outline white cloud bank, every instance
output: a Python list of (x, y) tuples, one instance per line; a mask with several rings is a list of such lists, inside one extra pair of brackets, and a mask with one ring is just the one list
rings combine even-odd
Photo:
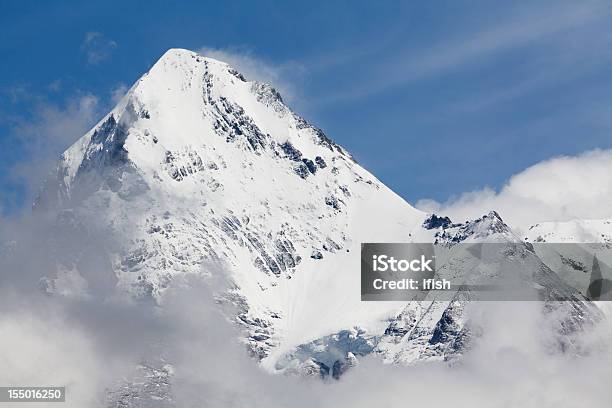
[(511, 177), (499, 193), (490, 188), (464, 193), (457, 198), (441, 203), (428, 199), (417, 201), (416, 206), (422, 210), (449, 215), (456, 222), (480, 216), (491, 210), (497, 210), (504, 220), (513, 226), (525, 226), (544, 221), (565, 221), (578, 218), (585, 219), (599, 219), (612, 218), (612, 150), (594, 150), (575, 156), (565, 156), (557, 157), (538, 163)]

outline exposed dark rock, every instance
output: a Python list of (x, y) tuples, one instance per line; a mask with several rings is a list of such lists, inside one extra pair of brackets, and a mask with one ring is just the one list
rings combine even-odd
[(444, 312), (436, 325), (432, 336), (429, 341), (430, 344), (447, 343), (455, 339), (461, 330), (461, 325), (455, 321), (455, 317), (462, 314), (463, 306), (456, 304), (448, 307)]
[(259, 154), (260, 150), (265, 148), (267, 144), (267, 137), (261, 131), (251, 118), (246, 114), (243, 108), (230, 102), (224, 97), (219, 97), (219, 104), (210, 97), (209, 102), (213, 105), (218, 116), (215, 126), (216, 130), (225, 135), (228, 142), (234, 142), (238, 136), (246, 138), (249, 146), (255, 153)]
[(302, 153), (296, 148), (288, 141), (280, 145), (281, 148), (285, 154), (288, 158), (294, 161), (300, 161), (302, 157)]
[(340, 210), (339, 200), (334, 196), (329, 196), (325, 198), (325, 203), (329, 206), (330, 206), (336, 210)]
[(304, 164), (300, 162), (300, 163), (295, 165), (293, 169), (295, 173), (301, 177), (302, 179), (306, 179), (309, 176), (310, 172), (307, 166)]
[(353, 353), (348, 352), (347, 356), (343, 359), (335, 361), (332, 367), (332, 377), (337, 380), (349, 369), (357, 365), (358, 363), (357, 359)]
[(231, 68), (227, 70), (229, 71), (228, 72), (238, 79), (242, 81), (242, 82), (246, 82), (246, 80), (244, 76), (236, 70), (232, 68)]
[(313, 251), (310, 257), (313, 259), (322, 259), (323, 257), (322, 253), (318, 250), (313, 250)]
[(327, 165), (325, 161), (322, 157), (318, 156), (315, 157), (315, 162), (319, 168), (323, 169), (327, 167)]
[(315, 174), (317, 170), (317, 168), (314, 162), (311, 160), (305, 158), (301, 160), (306, 166), (310, 173)]
[(562, 255), (560, 255), (561, 262), (575, 270), (587, 273), (587, 269), (586, 267), (582, 262), (569, 258), (567, 258)]
[(343, 185), (339, 186), (339, 188), (343, 193), (346, 197), (350, 197), (351, 195), (351, 194), (347, 186), (346, 185)]
[(328, 237), (327, 236), (326, 241), (323, 245), (323, 249), (326, 251), (331, 252), (342, 249), (340, 248), (342, 247), (330, 238)]
[(436, 214), (433, 214), (425, 220), (422, 224), (424, 228), (429, 229), (447, 228), (451, 226), (452, 222), (450, 218), (446, 216), (444, 217), (437, 216)]
[(128, 134), (124, 126), (120, 125), (111, 114), (110, 117), (97, 128), (91, 138), (91, 145), (102, 145), (101, 149), (95, 149), (100, 153), (85, 156), (79, 171), (83, 170), (98, 169), (108, 166), (117, 166), (128, 162), (127, 152), (124, 147), (124, 144)]

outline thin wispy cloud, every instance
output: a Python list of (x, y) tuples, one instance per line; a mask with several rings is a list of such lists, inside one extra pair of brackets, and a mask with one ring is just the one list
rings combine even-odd
[[(585, 53), (592, 52), (596, 48), (584, 47), (584, 42), (589, 43), (592, 38), (601, 42), (607, 38), (602, 38), (587, 30), (594, 24), (600, 23), (612, 14), (612, 7), (605, 3), (597, 2), (580, 2), (578, 3), (561, 3), (555, 7), (545, 6), (537, 6), (516, 11), (509, 9), (503, 20), (488, 23), (475, 27), (459, 28), (441, 41), (430, 42), (426, 37), (423, 41), (408, 47), (402, 46), (400, 37), (396, 40), (398, 44), (393, 54), (386, 53), (375, 58), (360, 59), (360, 63), (367, 65), (364, 77), (357, 83), (346, 89), (336, 89), (325, 99), (324, 104), (352, 101), (414, 82), (460, 71), (483, 63), (486, 59), (496, 57), (506, 52), (521, 48), (538, 47), (565, 63), (581, 62), (581, 65), (588, 61), (579, 57)], [(566, 51), (568, 47), (574, 47), (570, 52)], [(375, 54), (377, 50), (372, 48), (371, 53)]]
[(295, 98), (298, 91), (295, 85), (301, 76), (305, 74), (305, 67), (300, 63), (293, 61), (286, 61), (282, 63), (273, 63), (259, 56), (253, 51), (246, 47), (236, 47), (218, 48), (203, 46), (197, 51), (202, 55), (222, 61), (232, 66), (244, 75), (249, 80), (254, 80), (270, 84), (279, 90), (283, 97), (290, 101)]
[(112, 54), (118, 45), (115, 41), (107, 37), (100, 32), (92, 31), (86, 33), (81, 48), (86, 56), (88, 64), (96, 65), (108, 59)]
[(57, 92), (61, 91), (62, 87), (62, 81), (61, 79), (57, 79), (53, 81), (47, 86), (47, 89), (52, 92)]
[(113, 104), (117, 104), (125, 95), (129, 89), (127, 85), (123, 83), (119, 83), (111, 90), (110, 95), (110, 99)]
[(435, 79), (453, 73), (482, 69), (489, 62), (515, 51), (530, 50), (529, 56), (513, 66), (523, 68), (523, 75), (514, 84), (474, 93), (474, 101), (450, 101), (452, 108), (474, 111), (527, 94), (538, 88), (559, 82), (568, 81), (607, 61), (612, 61), (612, 36), (600, 29), (612, 14), (612, 6), (601, 1), (561, 2), (552, 7), (548, 4), (534, 4), (526, 7), (510, 5), (498, 18), (478, 18), (479, 24), (463, 26), (459, 23), (448, 27), (449, 34), (441, 38), (431, 37), (415, 38), (409, 26), (391, 27), (366, 44), (329, 48), (321, 47), (321, 52), (302, 59), (271, 63), (248, 47), (231, 47), (217, 48), (204, 46), (198, 51), (208, 56), (228, 62), (250, 78), (270, 83), (279, 89), (291, 99), (295, 94), (308, 94), (307, 90), (300, 89), (305, 80), (334, 73), (341, 76), (345, 70), (360, 72), (358, 80), (338, 81), (325, 89), (325, 94), (316, 95), (316, 108), (323, 109), (331, 105), (354, 102), (417, 82)]
[[(31, 111), (27, 114), (19, 115), (11, 115), (6, 124), (8, 128), (7, 143), (18, 147), (21, 156), (19, 161), (10, 167), (0, 176), (2, 180), (12, 185), (18, 186), (26, 195), (22, 210), (26, 210), (40, 187), (42, 182), (57, 160), (62, 151), (84, 134), (99, 118), (106, 107), (95, 94), (79, 92), (68, 96), (59, 103), (51, 102), (42, 95), (31, 92), (26, 94), (19, 90), (15, 90), (13, 94), (14, 102), (27, 105)], [(15, 205), (4, 201), (6, 197), (0, 197), (0, 213), (3, 206), (13, 207)]]

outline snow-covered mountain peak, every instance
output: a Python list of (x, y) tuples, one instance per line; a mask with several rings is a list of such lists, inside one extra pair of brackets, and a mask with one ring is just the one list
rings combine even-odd
[(209, 57), (207, 57), (196, 52), (182, 48), (170, 48), (160, 57), (149, 72), (150, 75), (157, 68), (161, 68), (178, 64), (195, 65), (192, 61), (199, 62), (198, 59), (211, 63), (213, 63), (228, 67), (228, 64), (222, 61)]
[[(433, 242), (442, 237), (454, 242), (495, 238), (513, 242), (515, 237), (496, 212), (458, 225), (445, 218), (429, 216), (411, 206), (353, 160), (347, 151), (286, 106), (280, 94), (270, 85), (250, 81), (229, 65), (187, 50), (171, 49), (136, 82), (116, 107), (62, 155), (57, 167), (57, 176), (48, 182), (36, 205), (61, 210), (63, 224), (88, 231), (101, 231), (112, 245), (104, 245), (92, 238), (91, 249), (68, 254), (59, 259), (57, 273), (45, 280), (48, 291), (65, 294), (107, 290), (163, 304), (165, 289), (185, 275), (211, 275), (223, 269), (233, 287), (224, 297), (239, 309), (235, 320), (245, 329), (245, 343), (269, 370), (309, 369), (323, 365), (351, 366), (355, 357), (373, 351), (379, 342), (378, 351), (403, 362), (431, 356), (432, 348), (413, 348), (409, 336), (419, 331), (419, 343), (428, 344), (450, 303), (414, 304), (407, 306), (405, 302), (361, 302), (360, 251), (362, 242)], [(93, 272), (83, 267), (92, 253), (109, 265)]]
[(427, 217), (423, 223), (424, 228), (435, 231), (435, 243), (454, 244), (462, 242), (521, 242), (521, 238), (513, 232), (496, 211), (491, 211), (481, 217), (473, 220), (468, 220), (463, 223), (453, 223), (449, 217), (445, 217), (434, 214)]
[[(239, 321), (249, 330), (248, 342), (253, 352), (263, 358), (274, 348), (277, 353), (346, 328), (378, 329), (396, 310), (397, 304), (367, 305), (360, 301), (360, 242), (389, 242), (432, 241), (434, 232), (421, 227), (426, 215), (412, 207), (360, 166), (344, 150), (321, 131), (294, 113), (270, 85), (249, 81), (228, 65), (185, 50), (170, 50), (142, 77), (111, 112), (61, 156), (56, 178), (49, 181), (39, 201), (39, 206), (69, 208), (73, 222), (110, 233), (117, 248), (95, 248), (108, 251), (110, 262), (108, 283), (126, 293), (163, 303), (163, 293), (175, 277), (186, 274), (209, 274), (211, 263), (222, 263), (236, 289), (230, 296), (240, 308)], [(84, 260), (65, 262), (47, 282), (49, 290), (64, 293), (73, 290), (89, 291), (93, 282), (78, 269)]]
[[(227, 64), (186, 50), (172, 49), (167, 52), (129, 91), (119, 104), (93, 129), (64, 153), (63, 159), (64, 181), (68, 192), (78, 171), (92, 166), (82, 166), (86, 162), (96, 162), (99, 168), (110, 163), (109, 153), (114, 151), (113, 160), (126, 153), (124, 159), (136, 164), (140, 168), (155, 171), (161, 162), (173, 161), (173, 153), (191, 151), (193, 157), (199, 155), (193, 150), (201, 147), (207, 150), (232, 150), (231, 154), (241, 156), (241, 161), (252, 159), (253, 155), (283, 158), (302, 179), (329, 165), (329, 171), (339, 172), (336, 162), (352, 166), (353, 161), (343, 149), (326, 137), (322, 131), (306, 122), (285, 106), (279, 93), (269, 85), (257, 82), (249, 82), (239, 73)], [(179, 174), (181, 169), (177, 168), (176, 178), (184, 178), (186, 174)], [(366, 177), (374, 184), (371, 176)]]

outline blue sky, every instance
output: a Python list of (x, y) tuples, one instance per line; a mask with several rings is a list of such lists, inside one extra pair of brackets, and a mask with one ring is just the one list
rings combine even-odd
[(402, 2), (336, 1), (320, 2), (180, 2), (152, 1), (146, 2), (29, 2), (0, 0), (0, 202), (4, 212), (15, 211), (30, 201), (34, 190), (57, 155), (101, 117), (117, 97), (156, 61), (167, 48), (178, 47), (204, 51), (238, 65), (248, 76), (270, 81), (281, 90), (292, 107), (353, 153), (362, 164), (411, 203), (428, 197), (443, 202), (464, 192), (487, 187), (499, 190), (509, 177), (538, 162), (559, 155), (575, 155), (592, 149), (612, 147), (612, 80), (612, 2), (486, 2), (472, 1)]

